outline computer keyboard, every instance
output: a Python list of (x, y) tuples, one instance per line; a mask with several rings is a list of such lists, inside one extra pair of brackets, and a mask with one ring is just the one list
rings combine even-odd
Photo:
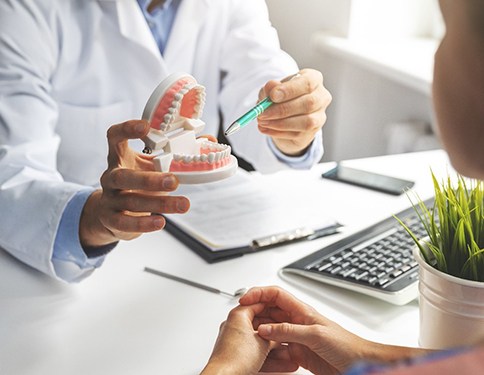
[[(412, 254), (415, 243), (403, 227), (394, 217), (390, 216), (386, 219), (319, 250), (285, 267), (281, 271), (283, 275), (296, 274), (325, 283), (349, 289), (375, 297), (397, 305), (403, 305), (415, 299), (418, 294), (418, 266)], [(395, 215), (409, 227), (418, 238), (426, 237), (426, 232), (413, 206)], [(427, 207), (431, 207), (433, 200), (424, 201)]]

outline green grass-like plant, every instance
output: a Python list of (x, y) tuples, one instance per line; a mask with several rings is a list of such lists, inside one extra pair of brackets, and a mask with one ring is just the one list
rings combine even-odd
[(461, 278), (476, 281), (484, 281), (484, 182), (479, 180), (467, 179), (458, 174), (455, 187), (449, 177), (440, 184), (432, 171), (432, 176), (435, 193), (435, 200), (432, 208), (427, 208), (423, 201), (417, 196), (418, 202), (412, 204), (425, 228), (428, 238), (422, 243), (423, 238), (418, 238), (402, 221), (397, 218), (418, 246), (426, 262), (435, 268), (447, 274)]

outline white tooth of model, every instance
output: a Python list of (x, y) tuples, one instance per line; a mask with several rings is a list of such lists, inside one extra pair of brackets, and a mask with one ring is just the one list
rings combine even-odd
[(204, 138), (197, 139), (197, 135), (201, 133), (205, 125), (200, 118), (202, 114), (206, 96), (204, 87), (198, 84), (191, 75), (180, 73), (174, 73), (160, 83), (148, 100), (142, 117), (150, 122), (150, 131), (143, 139), (146, 146), (144, 152), (154, 153), (153, 161), (155, 169), (162, 172), (172, 172), (178, 177), (180, 183), (199, 183), (215, 181), (231, 176), (237, 170), (237, 160), (230, 153), (230, 147), (205, 140)]

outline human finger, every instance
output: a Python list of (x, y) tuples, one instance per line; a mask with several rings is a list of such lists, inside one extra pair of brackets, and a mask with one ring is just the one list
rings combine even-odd
[(243, 296), (239, 300), (240, 305), (249, 305), (257, 303), (264, 303), (270, 306), (277, 306), (282, 310), (288, 312), (302, 314), (315, 313), (313, 308), (299, 300), (291, 294), (283, 289), (278, 287), (273, 286), (271, 287), (258, 287), (252, 288)]
[(179, 182), (175, 175), (168, 173), (164, 173), (149, 171), (134, 170), (127, 168), (115, 168), (106, 170), (101, 177), (101, 184), (104, 189), (132, 190), (157, 191), (174, 191), (178, 186)]
[(356, 361), (366, 357), (368, 358), (368, 352), (372, 355), (377, 352), (376, 347), (371, 343), (353, 334), (332, 322), (305, 325), (302, 321), (302, 324), (281, 323), (262, 325), (259, 326), (258, 333), (263, 339), (292, 344), (299, 344), (311, 350), (319, 357), (318, 361), (324, 361), (341, 371), (345, 369)]
[(286, 322), (290, 321), (290, 315), (280, 310), (280, 314), (274, 313), (270, 313), (270, 316), (256, 316), (253, 321), (253, 326), (256, 331), (259, 325), (260, 325), (272, 323), (277, 323)]
[(218, 142), (217, 138), (212, 135), (206, 134), (202, 135), (200, 135), (196, 138), (205, 138), (210, 141), (213, 142), (217, 143)]
[(250, 319), (252, 322), (252, 320), (258, 313), (262, 312), (265, 308), (264, 304), (260, 303), (256, 303), (249, 306), (243, 306), (239, 305), (232, 309), (229, 313), (229, 318), (233, 317), (246, 318)]
[(113, 233), (115, 233), (117, 238), (126, 240), (134, 238), (143, 233), (147, 233), (163, 229), (166, 223), (165, 218), (159, 215), (134, 216), (124, 212), (111, 212), (111, 214), (100, 217), (100, 220), (105, 227), (109, 229)]
[(112, 193), (110, 206), (116, 211), (123, 212), (123, 211), (143, 213), (152, 213), (165, 214), (176, 213), (180, 214), (188, 211), (190, 207), (189, 199), (183, 196), (159, 195), (154, 195), (146, 194), (136, 191), (122, 191)]
[(281, 80), (271, 80), (267, 82), (264, 86), (259, 92), (259, 100), (263, 100), (264, 98), (268, 97), (273, 88), (281, 84), (282, 83), (289, 81), (295, 78), (298, 78), (301, 74), (298, 72), (284, 78)]
[(119, 155), (127, 146), (127, 140), (141, 138), (147, 134), (149, 130), (149, 123), (145, 120), (131, 120), (119, 124), (113, 125), (108, 129), (107, 134), (108, 145), (109, 149), (108, 154), (108, 165), (111, 167), (119, 163)]
[(291, 100), (293, 99), (312, 92), (316, 90), (316, 88), (323, 85), (323, 76), (319, 71), (312, 69), (304, 69), (299, 72), (299, 75), (293, 78), (282, 82), (271, 89), (267, 94), (274, 103), (279, 103)]
[(257, 327), (261, 324), (272, 323), (289, 322), (292, 314), (277, 307), (265, 305), (265, 309), (254, 318), (254, 326)]
[(263, 372), (278, 372), (276, 373), (285, 372), (292, 372), (296, 371), (299, 367), (298, 363), (292, 360), (287, 345), (278, 345), (277, 347), (271, 350), (266, 359), (260, 371)]
[(329, 93), (323, 86), (319, 86), (313, 91), (299, 96), (283, 102), (280, 102), (269, 107), (257, 118), (259, 122), (264, 121), (285, 119), (293, 116), (309, 114), (325, 110), (328, 106), (331, 100)]
[(314, 113), (294, 116), (279, 120), (262, 120), (258, 121), (258, 129), (264, 134), (271, 136), (277, 135), (278, 138), (292, 139), (296, 136), (302, 133), (306, 134), (309, 133), (314, 133), (320, 130), (326, 120), (326, 115), (324, 111), (319, 111)]
[(313, 350), (319, 347), (322, 341), (318, 325), (304, 325), (284, 322), (282, 323), (268, 324), (260, 325), (258, 328), (258, 333), (263, 339), (287, 343), (296, 343), (304, 345)]
[(241, 373), (257, 373), (262, 366), (273, 344), (257, 335), (252, 327), (252, 319), (266, 307), (262, 304), (255, 304), (250, 306), (238, 306), (232, 309), (229, 313), (226, 321), (220, 327), (217, 339), (209, 361), (202, 374), (206, 373), (211, 374), (213, 369), (219, 369), (219, 363), (224, 364), (227, 373), (230, 373), (229, 366)]

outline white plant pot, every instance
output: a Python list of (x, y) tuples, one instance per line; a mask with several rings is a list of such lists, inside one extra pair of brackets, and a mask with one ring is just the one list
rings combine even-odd
[(419, 293), (420, 324), (419, 343), (421, 347), (432, 349), (442, 349), (459, 346), (473, 344), (484, 339), (484, 282), (477, 282), (459, 278), (449, 275), (437, 270), (425, 262), (417, 246), (412, 253), (419, 265)]

